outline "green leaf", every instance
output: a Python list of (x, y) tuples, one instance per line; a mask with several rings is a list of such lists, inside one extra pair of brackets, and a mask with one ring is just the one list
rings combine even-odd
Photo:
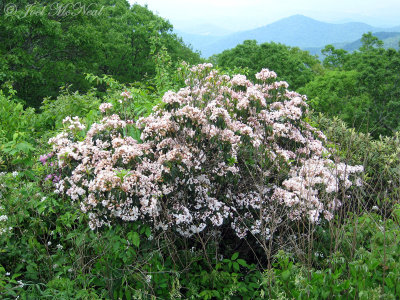
[(127, 300), (131, 300), (132, 298), (131, 293), (128, 287), (125, 291), (125, 296)]
[(240, 269), (240, 267), (238, 263), (237, 262), (233, 262), (233, 268), (235, 271), (239, 271)]
[(391, 289), (394, 287), (394, 282), (392, 278), (388, 277), (386, 277), (385, 280), (386, 285)]
[(237, 260), (237, 264), (238, 262), (241, 266), (248, 267), (248, 265), (245, 260), (241, 259), (237, 259), (236, 262)]
[(150, 227), (146, 227), (145, 232), (146, 236), (149, 237), (150, 237), (151, 233), (151, 231)]
[(330, 291), (328, 290), (324, 291), (322, 291), (322, 297), (323, 299), (327, 299), (329, 297), (330, 293)]
[(231, 260), (236, 260), (238, 258), (239, 254), (238, 252), (237, 252), (233, 254), (231, 258)]
[(216, 290), (213, 290), (212, 294), (213, 292), (213, 296), (218, 297), (220, 297), (220, 293)]
[(140, 236), (138, 232), (131, 232), (128, 236), (128, 237), (130, 241), (134, 246), (139, 247), (140, 243)]
[(287, 281), (288, 280), (290, 276), (290, 271), (288, 270), (286, 270), (282, 272), (281, 275), (282, 279), (285, 281)]

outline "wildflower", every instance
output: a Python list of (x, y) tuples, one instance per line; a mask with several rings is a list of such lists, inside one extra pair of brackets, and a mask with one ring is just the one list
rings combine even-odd
[(41, 155), (39, 159), (39, 160), (44, 166), (46, 164), (47, 156), (45, 155)]
[(104, 113), (109, 110), (113, 107), (112, 103), (102, 103), (101, 105), (100, 103), (99, 110), (103, 113)]
[(145, 282), (149, 284), (151, 282), (152, 276), (151, 275), (146, 275), (145, 281), (147, 281)]
[(125, 90), (125, 91), (120, 94), (120, 95), (126, 99), (128, 98), (131, 99), (132, 97), (131, 93), (129, 91)]
[(58, 183), (61, 179), (61, 177), (57, 175), (54, 174), (53, 181), (53, 183)]
[(55, 153), (51, 152), (47, 154), (45, 154), (40, 156), (39, 160), (44, 166), (47, 162), (47, 160), (51, 158), (51, 156), (52, 158), (54, 154)]
[(19, 280), (17, 281), (19, 289), (20, 288), (22, 288), (26, 285), (21, 281), (23, 280)]

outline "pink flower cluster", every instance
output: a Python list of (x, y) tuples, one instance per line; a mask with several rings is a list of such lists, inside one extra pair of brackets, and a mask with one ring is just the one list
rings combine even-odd
[(102, 103), (101, 105), (100, 103), (99, 109), (102, 113), (106, 113), (107, 111), (111, 110), (113, 106), (112, 103)]
[[(68, 195), (73, 201), (78, 201), (83, 212), (88, 213), (92, 229), (111, 223), (114, 217), (129, 221), (141, 220), (152, 225), (154, 229), (172, 229), (186, 237), (205, 231), (228, 226), (241, 238), (248, 234), (261, 235), (268, 239), (282, 219), (292, 220), (307, 219), (312, 222), (318, 222), (322, 219), (331, 220), (335, 211), (342, 203), (337, 199), (338, 192), (351, 188), (357, 173), (364, 171), (361, 166), (351, 166), (334, 162), (325, 146), (325, 135), (303, 120), (307, 109), (304, 96), (287, 90), (287, 82), (275, 82), (276, 73), (265, 69), (255, 76), (260, 82), (254, 85), (243, 75), (228, 76), (218, 74), (209, 63), (192, 67), (186, 82), (188, 86), (176, 92), (168, 91), (163, 98), (163, 104), (154, 108), (154, 112), (148, 117), (139, 119), (136, 125), (141, 131), (141, 141), (137, 141), (126, 134), (126, 126), (136, 126), (114, 114), (91, 126), (83, 140), (76, 138), (76, 129), (83, 129), (78, 119), (68, 119), (69, 125), (65, 131), (50, 140), (64, 177), (56, 184), (56, 192)], [(271, 216), (277, 206), (285, 214), (273, 221)], [(105, 104), (100, 109), (107, 110)]]

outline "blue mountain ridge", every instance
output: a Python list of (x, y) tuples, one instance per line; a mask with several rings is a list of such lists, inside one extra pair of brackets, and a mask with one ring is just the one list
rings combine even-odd
[(328, 44), (348, 44), (359, 40), (362, 34), (369, 32), (400, 32), (400, 26), (389, 28), (384, 28), (374, 27), (365, 23), (357, 22), (350, 22), (342, 24), (336, 24), (319, 21), (302, 15), (295, 15), (277, 21), (268, 25), (253, 29), (222, 36), (187, 34), (179, 30), (177, 33), (187, 44), (191, 44), (194, 50), (199, 50), (203, 57), (208, 57), (214, 54), (218, 54), (224, 50), (232, 48), (246, 40), (255, 40), (260, 43), (269, 42), (281, 43), (290, 46), (296, 46), (305, 49), (321, 49)]

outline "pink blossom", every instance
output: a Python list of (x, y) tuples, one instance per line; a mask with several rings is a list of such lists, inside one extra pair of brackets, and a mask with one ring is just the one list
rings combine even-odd
[(100, 103), (99, 110), (103, 113), (104, 113), (109, 110), (112, 110), (110, 109), (114, 106), (110, 103), (102, 103), (101, 105)]
[[(323, 219), (330, 221), (336, 211), (342, 204), (337, 198), (339, 194), (353, 186), (363, 184), (357, 175), (364, 170), (361, 166), (352, 166), (335, 161), (326, 146), (326, 136), (305, 121), (307, 106), (304, 96), (287, 90), (287, 82), (275, 82), (277, 74), (264, 68), (256, 77), (261, 83), (253, 84), (243, 75), (228, 76), (219, 74), (209, 63), (190, 67), (191, 72), (186, 80), (187, 86), (177, 92), (170, 91), (164, 94), (161, 104), (153, 109), (152, 113), (133, 124), (132, 120), (124, 120), (117, 114), (106, 116), (99, 122), (91, 125), (84, 139), (76, 139), (75, 132), (87, 128), (76, 118), (65, 118), (65, 131), (49, 140), (63, 175), (55, 184), (56, 192), (67, 195), (74, 201), (79, 202), (81, 210), (89, 216), (89, 226), (93, 229), (112, 223), (115, 218), (127, 221), (140, 220), (151, 225), (154, 230), (173, 230), (185, 237), (213, 231), (228, 226), (240, 239), (249, 234), (265, 239), (271, 239), (284, 218), (289, 221), (304, 220), (317, 224)], [(141, 130), (140, 142), (135, 140), (126, 133), (131, 125)], [(103, 113), (112, 108), (109, 103), (102, 103), (99, 108)], [(272, 218), (278, 208), (283, 214), (278, 218)], [(125, 99), (133, 97), (126, 91), (120, 94)]]

